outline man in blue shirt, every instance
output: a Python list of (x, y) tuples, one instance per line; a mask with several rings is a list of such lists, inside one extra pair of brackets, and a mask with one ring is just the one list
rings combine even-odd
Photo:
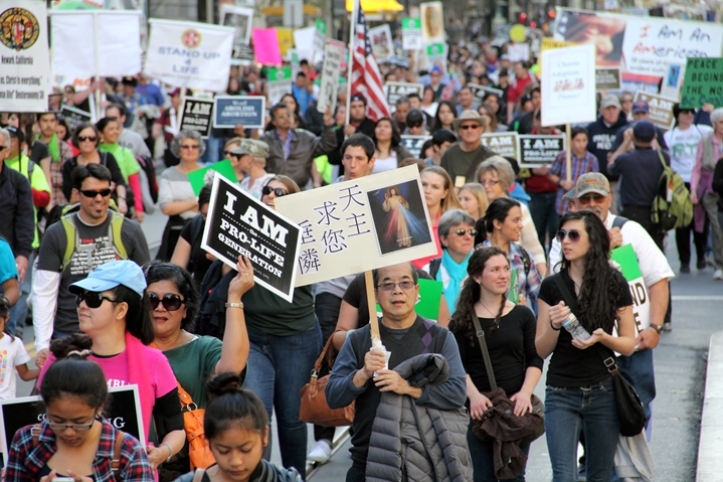
[(165, 103), (165, 99), (158, 86), (150, 82), (150, 79), (142, 74), (139, 74), (139, 84), (135, 90), (141, 97), (142, 105), (155, 105), (162, 107)]
[(311, 100), (313, 100), (313, 83), (309, 81), (309, 80), (304, 72), (299, 72), (296, 77), (296, 81), (292, 86), (292, 93), (296, 100), (299, 106), (301, 116), (304, 116)]

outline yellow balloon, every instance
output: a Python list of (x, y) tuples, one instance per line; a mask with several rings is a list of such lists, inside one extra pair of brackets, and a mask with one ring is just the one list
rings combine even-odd
[(509, 34), (511, 40), (519, 43), (524, 42), (526, 38), (526, 29), (524, 25), (520, 24), (516, 24), (511, 27)]

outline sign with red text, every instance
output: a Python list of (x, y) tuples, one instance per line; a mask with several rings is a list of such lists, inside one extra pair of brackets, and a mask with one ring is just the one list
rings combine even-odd
[(589, 44), (543, 51), (540, 56), (545, 67), (542, 73), (541, 85), (542, 105), (542, 125), (546, 126), (590, 122), (594, 122), (597, 116), (596, 88), (595, 49), (594, 45)]

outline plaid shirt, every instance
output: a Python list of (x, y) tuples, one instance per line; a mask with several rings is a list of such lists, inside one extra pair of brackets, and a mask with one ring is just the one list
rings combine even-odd
[[(598, 159), (592, 154), (586, 150), (584, 155), (581, 159), (572, 152), (571, 159), (572, 174), (571, 179), (574, 186), (578, 178), (583, 174), (593, 172), (599, 172), (599, 168)], [(562, 151), (557, 157), (553, 163), (549, 175), (554, 175), (559, 177), (564, 180), (567, 176), (566, 157), (566, 151)], [(567, 191), (558, 186), (556, 201), (556, 210), (558, 214), (562, 216), (567, 212), (567, 203), (562, 198)]]
[[(37, 446), (33, 442), (32, 429), (33, 425), (26, 426), (16, 432), (10, 448), (5, 477), (5, 482), (36, 482), (40, 472), (54, 454), (56, 450), (55, 435), (45, 421), (41, 425), (42, 432), (39, 436)], [(150, 463), (140, 442), (129, 434), (124, 434), (120, 459), (120, 479), (127, 482), (152, 482), (155, 477)], [(96, 482), (115, 482), (111, 467), (117, 430), (103, 418), (101, 434), (97, 453), (92, 465), (93, 469), (92, 479)]]
[(63, 183), (63, 176), (62, 171), (64, 163), (74, 158), (72, 150), (66, 142), (59, 139), (59, 145), (60, 159), (57, 163), (53, 160), (50, 164), (50, 168), (51, 180), (50, 180), (53, 202), (55, 205), (68, 203), (62, 191)]
[[(528, 252), (529, 264), (529, 273), (525, 272), (524, 260), (522, 252), (524, 249), (521, 245), (515, 242), (509, 242), (509, 258), (511, 270), (517, 270), (517, 278), (519, 293), (525, 296), (531, 303), (535, 311), (537, 310), (537, 300), (539, 291), (541, 284), (541, 279), (536, 267), (533, 259)], [(484, 247), (492, 246), (489, 238), (480, 244)]]

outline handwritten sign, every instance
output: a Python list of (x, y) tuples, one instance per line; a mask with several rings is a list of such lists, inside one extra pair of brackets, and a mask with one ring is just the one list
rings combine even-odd
[(595, 76), (595, 46), (590, 44), (580, 46), (568, 47), (544, 51), (541, 54), (545, 68), (542, 72), (541, 88), (542, 100), (542, 126), (590, 122), (595, 121), (597, 114)]
[(706, 103), (710, 103), (716, 108), (723, 107), (723, 58), (688, 58), (686, 64), (684, 81), (682, 85), (680, 106), (683, 108), (700, 108)]

